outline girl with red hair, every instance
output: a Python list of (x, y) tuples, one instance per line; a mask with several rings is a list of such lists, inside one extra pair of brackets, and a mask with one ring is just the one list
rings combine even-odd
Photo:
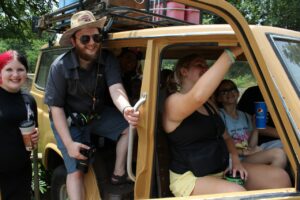
[[(31, 175), (32, 173), (30, 157), (30, 151), (26, 151), (21, 132), (20, 131), (19, 126), (22, 121), (31, 120), (35, 121), (36, 128), (37, 126), (37, 110), (36, 103), (31, 95), (21, 90), (21, 88), (24, 84), (27, 78), (27, 73), (28, 67), (26, 58), (13, 49), (0, 54), (0, 138), (0, 158), (1, 162), (0, 169), (0, 188), (2, 200), (17, 200), (21, 199), (26, 200), (31, 200)], [(38, 141), (37, 127), (31, 137), (32, 144), (36, 145)]]

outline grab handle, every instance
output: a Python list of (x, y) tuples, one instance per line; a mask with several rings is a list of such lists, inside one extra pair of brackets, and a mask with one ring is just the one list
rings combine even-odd
[[(135, 136), (134, 134), (136, 130), (136, 128), (131, 125), (129, 127), (129, 138), (128, 145), (127, 162), (127, 170), (128, 176), (134, 183), (136, 179), (136, 178), (132, 171), (132, 155), (133, 151), (134, 137)], [(134, 111), (137, 111), (141, 105), (143, 105), (145, 103), (147, 96), (147, 94), (145, 93), (143, 94), (142, 94), (140, 99), (138, 101), (134, 106)]]

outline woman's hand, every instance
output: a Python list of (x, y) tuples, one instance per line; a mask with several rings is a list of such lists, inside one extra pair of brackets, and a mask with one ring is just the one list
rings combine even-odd
[(246, 156), (248, 156), (256, 153), (262, 151), (262, 148), (258, 146), (254, 146), (256, 147), (249, 148), (243, 151), (243, 155)]
[(38, 128), (35, 128), (35, 130), (32, 134), (31, 136), (31, 140), (33, 144), (33, 146), (36, 146), (38, 142), (39, 138), (39, 133)]
[(233, 177), (235, 177), (238, 171), (240, 175), (240, 176), (243, 180), (247, 180), (248, 176), (248, 172), (246, 170), (243, 166), (239, 159), (237, 160), (233, 159), (232, 162), (232, 173)]
[(229, 48), (234, 55), (235, 57), (236, 58), (244, 52), (242, 51), (241, 47), (231, 47), (233, 48)]

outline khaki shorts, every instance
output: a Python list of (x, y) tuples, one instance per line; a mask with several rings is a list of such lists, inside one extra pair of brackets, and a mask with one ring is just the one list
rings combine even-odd
[[(197, 178), (191, 171), (186, 172), (183, 174), (179, 174), (175, 173), (170, 170), (169, 169), (170, 177), (170, 189), (172, 193), (173, 193), (175, 197), (179, 197), (190, 196), (195, 186)], [(218, 178), (223, 178), (223, 172), (219, 172), (219, 173), (209, 175), (209, 176), (220, 177)]]

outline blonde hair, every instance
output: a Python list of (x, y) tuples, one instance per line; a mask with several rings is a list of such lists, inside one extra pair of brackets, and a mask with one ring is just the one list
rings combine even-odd
[(175, 67), (175, 70), (172, 75), (168, 77), (167, 84), (168, 93), (171, 94), (179, 91), (181, 87), (183, 79), (183, 77), (181, 73), (181, 69), (184, 68), (189, 69), (191, 66), (192, 68), (191, 63), (196, 59), (201, 59), (201, 61), (205, 66), (207, 65), (206, 60), (202, 58), (199, 54), (189, 54), (179, 59)]

